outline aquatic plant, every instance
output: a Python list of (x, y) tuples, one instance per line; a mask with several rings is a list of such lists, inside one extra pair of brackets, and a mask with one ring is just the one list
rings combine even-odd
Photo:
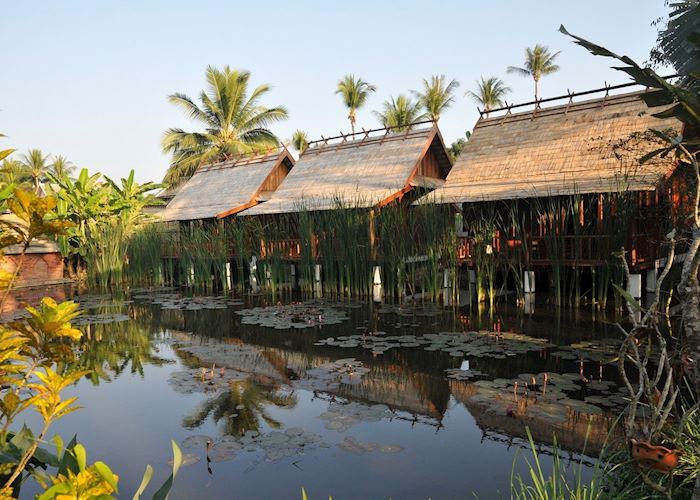
[(156, 203), (152, 192), (160, 186), (151, 182), (140, 184), (135, 181), (133, 169), (126, 178), (122, 178), (119, 184), (99, 174), (89, 175), (87, 169), (82, 169), (77, 178), (72, 180), (66, 173), (59, 177), (48, 174), (54, 186), (58, 211), (60, 215), (73, 223), (73, 227), (58, 238), (59, 246), (63, 255), (78, 274), (85, 268), (90, 285), (106, 288), (122, 284), (124, 268), (127, 261), (129, 239), (140, 223), (148, 219), (143, 210), (145, 206)]
[(511, 497), (515, 499), (544, 500), (594, 500), (606, 498), (607, 491), (604, 486), (604, 470), (599, 462), (594, 466), (591, 478), (585, 481), (582, 459), (572, 473), (562, 464), (562, 453), (555, 440), (551, 453), (552, 457), (552, 471), (548, 474), (543, 471), (538, 448), (528, 427), (526, 431), (533, 459), (525, 459), (529, 473), (529, 478), (524, 478), (519, 474), (515, 474), (515, 467), (518, 457), (514, 460), (511, 474), (510, 485)]
[[(117, 492), (118, 477), (101, 461), (87, 466), (85, 449), (74, 440), (64, 449), (62, 440), (57, 435), (54, 439), (59, 453), (53, 455), (40, 447), (54, 422), (78, 409), (75, 397), (64, 399), (61, 394), (63, 390), (87, 374), (85, 370), (75, 369), (76, 354), (70, 342), (81, 340), (82, 333), (71, 324), (80, 314), (78, 303), (70, 301), (56, 303), (52, 298), (44, 298), (37, 307), (27, 307), (25, 317), (0, 325), (0, 353), (3, 394), (0, 404), (0, 448), (3, 457), (0, 472), (2, 483), (0, 492), (5, 499), (19, 497), (20, 485), (29, 477), (33, 477), (45, 491), (39, 498), (60, 498), (71, 495), (112, 498), (111, 494)], [(0, 222), (0, 246), (18, 245), (22, 248), (14, 273), (0, 272), (2, 291), (1, 309), (13, 288), (14, 282), (21, 270), (24, 255), (35, 239), (63, 235), (73, 224), (57, 210), (54, 197), (39, 198), (35, 193), (15, 190), (11, 186), (0, 192), (0, 202), (8, 208), (16, 219)], [(19, 430), (12, 429), (27, 409), (34, 409), (42, 420), (41, 430), (35, 435), (26, 425)], [(175, 469), (168, 485), (163, 487), (161, 496), (166, 495), (172, 485)], [(42, 472), (49, 467), (57, 469), (55, 474)], [(150, 478), (148, 472), (144, 480), (144, 488)], [(173, 450), (177, 457), (178, 448), (174, 445)]]

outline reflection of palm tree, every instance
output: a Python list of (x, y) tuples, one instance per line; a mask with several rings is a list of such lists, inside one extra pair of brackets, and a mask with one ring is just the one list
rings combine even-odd
[(194, 414), (183, 419), (183, 426), (189, 429), (200, 427), (210, 415), (217, 424), (223, 419), (227, 434), (236, 436), (242, 435), (248, 430), (259, 431), (262, 419), (269, 427), (278, 428), (282, 425), (267, 413), (267, 406), (272, 405), (285, 408), (295, 407), (297, 400), (296, 395), (281, 392), (278, 386), (267, 386), (259, 385), (249, 379), (242, 381), (232, 381), (229, 390), (205, 401), (199, 409)]

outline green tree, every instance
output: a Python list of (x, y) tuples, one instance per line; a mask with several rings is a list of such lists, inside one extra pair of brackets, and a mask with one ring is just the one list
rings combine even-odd
[(551, 53), (547, 46), (538, 44), (533, 48), (527, 48), (525, 51), (525, 59), (523, 67), (509, 66), (506, 72), (519, 74), (526, 77), (530, 77), (534, 80), (535, 90), (535, 100), (539, 100), (540, 96), (539, 91), (539, 81), (544, 76), (552, 74), (560, 69), (555, 60), (561, 52)]
[(488, 116), (490, 110), (504, 105), (504, 98), (512, 90), (502, 80), (496, 77), (491, 77), (487, 79), (482, 78), (476, 81), (476, 91), (468, 90), (465, 94), (481, 105)]
[(435, 121), (439, 120), (441, 114), (454, 103), (454, 92), (459, 86), (459, 82), (455, 80), (446, 81), (445, 75), (434, 75), (428, 80), (423, 78), (423, 89), (420, 91), (411, 91), (427, 114)]
[(376, 92), (376, 87), (358, 77), (351, 74), (343, 77), (337, 84), (336, 94), (340, 94), (345, 105), (349, 112), (348, 116), (353, 134), (355, 133), (356, 115), (356, 111), (360, 108), (365, 105), (370, 93)]
[(30, 149), (27, 153), (22, 156), (22, 162), (26, 168), (28, 176), (30, 177), (33, 186), (37, 194), (41, 189), (41, 184), (47, 180), (47, 174), (49, 171), (49, 166), (48, 161), (49, 155), (44, 156), (40, 149)]
[(55, 176), (60, 177), (64, 175), (71, 176), (75, 170), (76, 167), (65, 157), (63, 155), (59, 155), (54, 158), (49, 168), (49, 172)]
[(471, 131), (465, 132), (465, 137), (460, 138), (453, 142), (451, 144), (448, 148), (448, 152), (453, 160), (456, 160), (463, 150), (467, 143), (471, 137)]
[(422, 110), (422, 106), (418, 101), (414, 101), (404, 95), (400, 95), (395, 98), (392, 97), (383, 103), (383, 108), (381, 112), (375, 111), (374, 114), (380, 121), (384, 127), (391, 128), (395, 131), (405, 131), (410, 129), (413, 123), (423, 120), (428, 116)]
[(298, 129), (293, 133), (292, 140), (292, 145), (301, 155), (305, 151), (308, 146), (308, 136), (306, 132)]
[(3, 187), (12, 184), (18, 187), (24, 187), (28, 184), (30, 179), (23, 163), (17, 160), (7, 158), (2, 161), (2, 165), (0, 167), (0, 183)]
[(239, 155), (254, 152), (260, 152), (279, 145), (279, 140), (268, 127), (272, 124), (288, 117), (287, 110), (281, 106), (269, 108), (259, 102), (270, 90), (270, 86), (266, 84), (257, 86), (249, 93), (250, 72), (242, 70), (233, 70), (227, 66), (222, 70), (209, 66), (206, 71), (207, 89), (199, 94), (200, 106), (185, 94), (177, 93), (169, 96), (169, 101), (183, 110), (189, 117), (203, 126), (205, 130), (198, 132), (187, 132), (179, 128), (170, 128), (165, 132), (162, 142), (163, 151), (172, 155), (172, 160), (163, 182), (171, 187), (180, 184), (189, 178), (200, 165), (227, 160)]

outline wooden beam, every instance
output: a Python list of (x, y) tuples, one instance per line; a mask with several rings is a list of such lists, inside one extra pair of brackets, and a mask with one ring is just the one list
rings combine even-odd
[(247, 203), (233, 208), (227, 211), (217, 214), (216, 219), (222, 219), (226, 217), (234, 215), (254, 206), (260, 203), (254, 199)]

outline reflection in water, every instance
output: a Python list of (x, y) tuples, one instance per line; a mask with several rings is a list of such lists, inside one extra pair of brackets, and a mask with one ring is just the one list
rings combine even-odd
[[(129, 314), (131, 321), (86, 325), (79, 363), (81, 368), (93, 370), (92, 381), (96, 392), (120, 389), (78, 413), (98, 423), (106, 412), (120, 411), (120, 418), (158, 422), (164, 439), (184, 440), (196, 433), (214, 442), (210, 454), (230, 467), (208, 482), (206, 468), (193, 464), (178, 479), (184, 497), (222, 498), (228, 495), (233, 479), (249, 473), (239, 496), (258, 498), (282, 497), (304, 485), (317, 491), (320, 484), (334, 486), (321, 494), (347, 492), (350, 498), (371, 490), (381, 497), (466, 497), (475, 489), (484, 497), (493, 497), (507, 482), (513, 458), (511, 446), (523, 446), (527, 424), (539, 446), (552, 443), (554, 430), (561, 448), (581, 453), (590, 421), (587, 454), (596, 455), (611, 423), (607, 404), (619, 405), (615, 367), (607, 364), (606, 349), (616, 344), (600, 340), (618, 335), (610, 324), (590, 315), (538, 310), (531, 315), (505, 310), (492, 317), (428, 306), (379, 306), (349, 302), (327, 302), (345, 318), (339, 325), (317, 324), (301, 329), (277, 329), (245, 323), (235, 311), (244, 307), (277, 306), (263, 298), (248, 299), (245, 304), (235, 300), (180, 301), (172, 291), (164, 304), (125, 301), (103, 309), (92, 302), (91, 313)], [(144, 455), (164, 460), (164, 451), (146, 439), (139, 442)], [(275, 469), (266, 469), (247, 454), (252, 449), (275, 465)], [(112, 445), (104, 459), (118, 468), (120, 447)], [(100, 443), (100, 434), (87, 429), (80, 437)], [(389, 339), (390, 349), (365, 348), (368, 339), (376, 345)], [(368, 481), (362, 486), (347, 475), (347, 469)], [(324, 375), (341, 360), (344, 373)], [(125, 485), (138, 484), (137, 470), (133, 478), (125, 471)], [(435, 478), (424, 491), (422, 474)], [(481, 330), (500, 330), (504, 335), (476, 334)], [(547, 397), (542, 397), (545, 373), (548, 377)], [(80, 385), (76, 393), (81, 397), (89, 391)], [(132, 398), (146, 402), (132, 409)], [(204, 382), (196, 379), (204, 367)], [(213, 490), (200, 490), (206, 482)]]
[(292, 408), (298, 403), (295, 394), (283, 390), (276, 384), (267, 384), (259, 380), (246, 379), (239, 381), (231, 381), (228, 389), (204, 401), (196, 412), (183, 418), (182, 425), (190, 430), (200, 427), (210, 416), (215, 424), (222, 424), (225, 435), (242, 436), (248, 431), (260, 432), (262, 419), (270, 428), (278, 429), (283, 425), (268, 414), (268, 406), (272, 405), (283, 408)]
[(145, 365), (162, 366), (174, 362), (159, 356), (157, 343), (152, 342), (162, 337), (150, 334), (153, 330), (147, 325), (139, 321), (120, 321), (107, 324), (92, 324), (83, 326), (84, 336), (81, 342), (79, 356), (73, 369), (90, 370), (89, 378), (95, 386), (102, 381), (111, 381), (113, 377), (117, 377), (126, 370), (143, 376)]

